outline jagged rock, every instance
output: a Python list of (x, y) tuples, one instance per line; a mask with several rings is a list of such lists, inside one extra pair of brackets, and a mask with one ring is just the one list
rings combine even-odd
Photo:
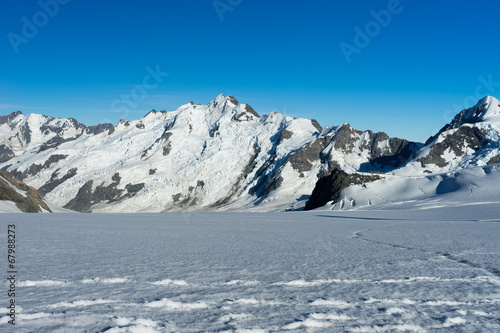
[(447, 165), (447, 161), (443, 158), (443, 154), (448, 150), (453, 152), (457, 156), (463, 156), (467, 147), (475, 151), (478, 150), (488, 143), (488, 137), (486, 131), (483, 130), (476, 127), (468, 126), (461, 126), (453, 133), (446, 136), (444, 140), (433, 145), (428, 155), (417, 160), (424, 167), (429, 164), (434, 164), (439, 167), (443, 167)]
[(372, 175), (371, 176), (355, 174), (349, 174), (337, 168), (332, 171), (330, 175), (323, 177), (318, 180), (310, 198), (307, 202), (305, 208), (306, 211), (323, 206), (329, 202), (338, 199), (344, 189), (352, 185), (370, 182), (380, 179), (380, 176)]

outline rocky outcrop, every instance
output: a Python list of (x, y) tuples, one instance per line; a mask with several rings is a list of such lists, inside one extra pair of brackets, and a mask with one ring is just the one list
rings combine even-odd
[(58, 178), (59, 174), (59, 170), (57, 170), (51, 175), (51, 179), (37, 190), (44, 196), (52, 191), (58, 186), (65, 182), (67, 180), (73, 177), (77, 174), (77, 168), (73, 168), (69, 170), (68, 170), (66, 174), (62, 177)]
[(467, 148), (477, 151), (488, 143), (488, 137), (485, 130), (475, 127), (466, 125), (460, 127), (454, 132), (448, 135), (440, 142), (433, 145), (428, 155), (417, 160), (424, 167), (429, 164), (434, 164), (440, 167), (445, 167), (448, 163), (443, 157), (444, 153), (447, 151), (453, 152), (455, 156), (462, 156), (466, 154)]
[(110, 185), (104, 186), (104, 184), (99, 185), (92, 191), (94, 181), (90, 180), (83, 185), (79, 190), (76, 196), (65, 205), (64, 208), (81, 212), (91, 212), (91, 207), (102, 202), (111, 203), (132, 197), (144, 188), (144, 183), (136, 184), (127, 184), (124, 189), (119, 189), (118, 186), (121, 180), (119, 173), (115, 173), (112, 178), (112, 182)]
[[(4, 171), (0, 171), (0, 200), (12, 201), (22, 212), (29, 213), (39, 213), (43, 211), (51, 212), (50, 208), (47, 206), (39, 192), (35, 189), (14, 178)], [(21, 193), (25, 191), (25, 195)]]
[(487, 163), (487, 165), (496, 164), (496, 163), (500, 163), (500, 154), (498, 155), (497, 155), (491, 158)]
[(337, 200), (340, 196), (343, 190), (352, 185), (361, 184), (374, 181), (379, 179), (382, 177), (375, 175), (369, 175), (349, 174), (337, 168), (335, 168), (330, 175), (323, 177), (318, 180), (310, 198), (307, 202), (304, 210), (311, 210), (323, 206), (331, 201)]
[(19, 111), (13, 112), (11, 114), (4, 116), (0, 116), (0, 125), (9, 123), (11, 121), (17, 117), (18, 115), (22, 115), (23, 114), (22, 112), (18, 110)]

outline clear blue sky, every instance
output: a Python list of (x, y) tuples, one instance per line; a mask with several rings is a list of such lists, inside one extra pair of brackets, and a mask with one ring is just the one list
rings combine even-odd
[[(207, 103), (221, 93), (234, 95), (240, 102), (251, 104), (260, 114), (276, 110), (295, 117), (316, 118), (322, 126), (346, 123), (363, 130), (385, 131), (390, 135), (423, 141), (434, 133), (462, 107), (472, 104), (482, 77), (495, 83), (480, 87), (478, 94), (500, 96), (500, 14), (500, 4), (495, 0), (463, 1), (402, 0), (398, 7), (393, 0), (339, 1), (183, 0), (172, 1), (164, 0), (120, 1), (68, 0), (51, 16), (44, 14), (37, 1), (2, 1), (0, 28), (0, 115), (20, 109), (25, 113), (41, 113), (56, 117), (73, 117), (89, 126), (106, 120), (115, 123), (121, 118), (137, 119), (152, 109), (173, 110), (186, 102)], [(152, 80), (147, 81), (145, 96), (134, 95), (138, 105), (118, 106), (112, 103), (141, 90), (147, 67), (170, 73), (158, 84)], [(372, 13), (392, 9), (390, 22), (376, 23)], [(358, 48), (348, 63), (340, 46), (342, 42)], [(368, 24), (370, 41), (356, 40), (355, 26), (365, 32)], [(39, 25), (36, 34), (25, 27), (26, 23)]]

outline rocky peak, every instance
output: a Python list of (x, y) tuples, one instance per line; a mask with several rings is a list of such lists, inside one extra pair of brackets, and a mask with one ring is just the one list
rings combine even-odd
[(478, 101), (478, 102), (475, 106), (463, 110), (456, 115), (449, 124), (445, 125), (436, 135), (428, 139), (425, 144), (429, 144), (435, 140), (442, 133), (449, 130), (455, 129), (465, 124), (474, 124), (484, 122), (500, 122), (500, 102), (495, 97), (487, 96)]
[(4, 116), (0, 116), (0, 125), (7, 123), (14, 119), (19, 115), (20, 115), (24, 114), (22, 112), (18, 110), (19, 111), (13, 112), (11, 114)]

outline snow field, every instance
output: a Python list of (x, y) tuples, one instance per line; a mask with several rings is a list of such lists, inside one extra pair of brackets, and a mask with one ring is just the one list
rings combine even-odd
[[(497, 239), (500, 226), (497, 206), (493, 204), (464, 207), (401, 210), (396, 207), (387, 210), (294, 213), (74, 214), (5, 214), (1, 224), (15, 223), (18, 231), (19, 307), (17, 332), (53, 332), (76, 331), (109, 332), (330, 332), (334, 331), (365, 332), (407, 331), (412, 332), (441, 331), (495, 331), (500, 329), (500, 250)], [(9, 327), (1, 310), (0, 331)]]

